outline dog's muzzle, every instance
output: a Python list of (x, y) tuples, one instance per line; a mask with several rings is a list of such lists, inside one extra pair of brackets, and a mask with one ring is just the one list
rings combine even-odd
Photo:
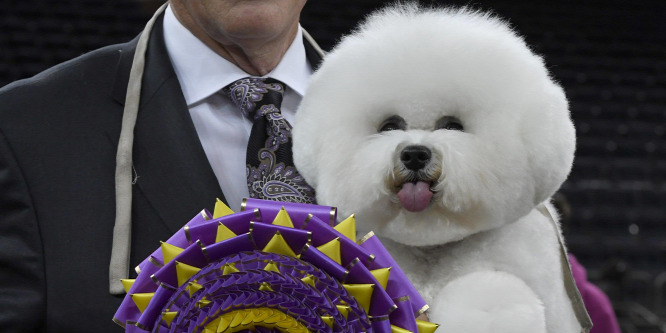
[(429, 147), (422, 145), (401, 145), (396, 150), (394, 157), (394, 167), (392, 175), (392, 183), (396, 197), (404, 209), (411, 212), (418, 212), (427, 208), (434, 194), (432, 187), (436, 184), (441, 173), (441, 160)]

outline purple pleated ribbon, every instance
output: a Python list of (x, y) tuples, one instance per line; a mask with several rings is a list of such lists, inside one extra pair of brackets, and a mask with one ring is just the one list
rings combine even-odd
[[(391, 332), (391, 325), (418, 333), (415, 319), (427, 306), (412, 284), (376, 237), (369, 237), (360, 245), (333, 228), (336, 223), (336, 210), (332, 207), (248, 199), (243, 202), (241, 212), (210, 220), (211, 213), (204, 211), (196, 216), (166, 242), (182, 250), (167, 263), (160, 247), (138, 266), (138, 274), (114, 317), (114, 321), (125, 327), (126, 332), (202, 332), (207, 329), (217, 332), (232, 329), (236, 331), (277, 332), (289, 327), (290, 332), (380, 332)], [(337, 238), (340, 244), (339, 263), (319, 248)], [(382, 287), (373, 274), (372, 270), (391, 267), (386, 289)], [(287, 212), (294, 227), (271, 224), (282, 208)], [(236, 235), (216, 243), (216, 235), (221, 224)], [(354, 291), (371, 285), (370, 293)]]

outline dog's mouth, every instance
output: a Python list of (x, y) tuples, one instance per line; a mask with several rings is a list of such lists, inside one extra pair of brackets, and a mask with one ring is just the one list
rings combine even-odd
[(417, 181), (404, 183), (399, 187), (396, 195), (401, 204), (407, 211), (414, 212), (419, 212), (425, 210), (430, 203), (434, 195), (434, 191), (432, 189), (433, 183), (421, 180)]
[(393, 168), (387, 180), (387, 186), (393, 190), (394, 197), (401, 205), (406, 210), (410, 212), (420, 212), (426, 209), (437, 195), (437, 191), (439, 179), (442, 174), (441, 156), (438, 151), (423, 145), (407, 144), (408, 143), (397, 146), (393, 158)]

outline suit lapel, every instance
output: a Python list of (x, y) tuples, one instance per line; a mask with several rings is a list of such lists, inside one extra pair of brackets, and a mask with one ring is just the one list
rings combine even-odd
[[(172, 232), (176, 231), (199, 211), (204, 208), (212, 209), (216, 198), (224, 199), (221, 189), (204, 152), (188, 111), (179, 83), (171, 64), (164, 42), (161, 20), (154, 25), (146, 56), (146, 65), (142, 85), (140, 108), (138, 113), (133, 150), (133, 162), (137, 178), (137, 186)], [(133, 49), (123, 53), (118, 67), (119, 71), (114, 89), (115, 98), (123, 104), (127, 85), (128, 73), (134, 53)]]

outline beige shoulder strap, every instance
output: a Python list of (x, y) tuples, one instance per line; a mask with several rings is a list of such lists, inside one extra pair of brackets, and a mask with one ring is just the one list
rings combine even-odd
[(125, 290), (120, 280), (128, 278), (131, 243), (132, 173), (132, 157), (134, 134), (134, 129), (136, 122), (140, 99), (141, 85), (145, 63), (145, 55), (151, 30), (157, 18), (164, 11), (168, 4), (168, 2), (160, 7), (146, 25), (138, 40), (130, 73), (119, 141), (117, 151), (115, 177), (116, 203), (116, 215), (113, 233), (113, 239), (109, 272), (109, 290), (111, 294), (116, 295), (124, 294)]
[[(581, 327), (581, 333), (589, 333), (592, 327), (592, 322), (585, 307), (580, 293), (574, 281), (570, 265), (561, 234), (557, 232), (558, 241), (560, 246), (560, 256), (564, 282), (566, 291), (577, 319)], [(546, 206), (542, 204), (537, 207), (537, 209), (552, 222), (556, 231), (559, 230), (559, 226)]]
[(319, 55), (323, 58), (325, 55), (325, 53), (320, 47), (311, 35), (304, 29), (302, 30), (304, 38), (308, 41)]

